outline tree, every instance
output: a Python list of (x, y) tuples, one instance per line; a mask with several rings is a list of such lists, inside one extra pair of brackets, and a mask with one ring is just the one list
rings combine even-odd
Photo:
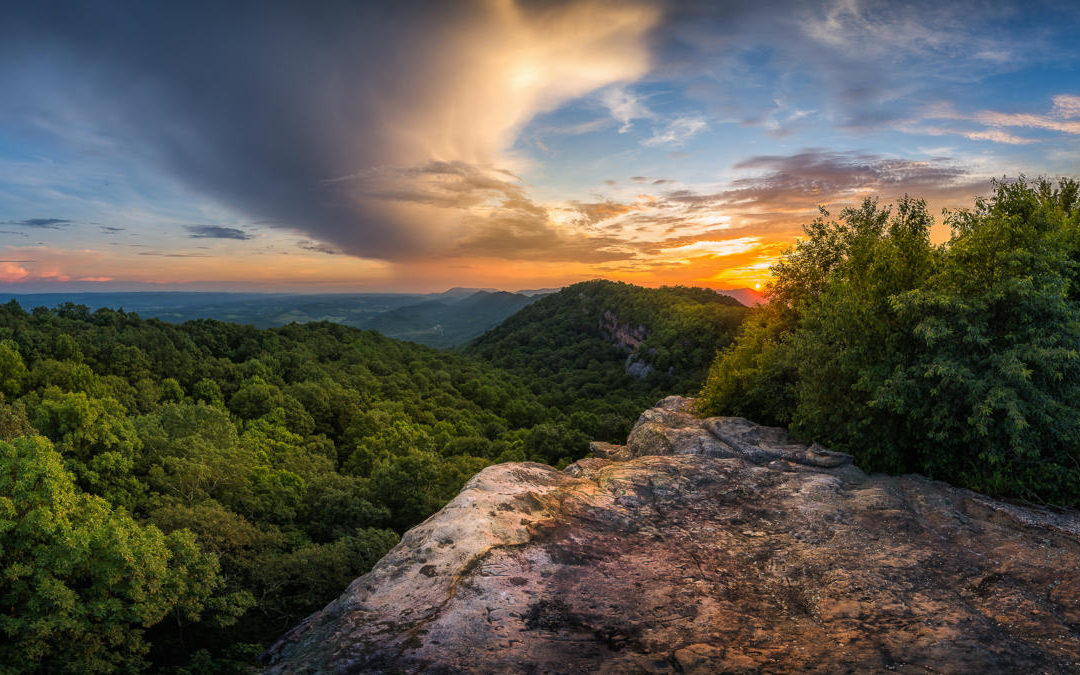
[(1080, 256), (1080, 211), (1076, 181), (1020, 181), (997, 184), (992, 198), (977, 200), (974, 208), (948, 214), (953, 237), (940, 248), (929, 244), (930, 218), (922, 202), (905, 198), (889, 210), (868, 199), (859, 209), (845, 209), (838, 222), (819, 218), (775, 267), (770, 306), (749, 322), (735, 345), (719, 356), (701, 393), (700, 411), (711, 414), (738, 414), (769, 422), (790, 423), (793, 433), (853, 453), (863, 469), (920, 473), (993, 494), (1072, 505), (1080, 503), (1080, 297), (1076, 286)]
[(200, 552), (190, 532), (180, 531), (165, 536), (156, 527), (140, 527), (122, 510), (114, 510), (105, 500), (80, 492), (62, 465), (60, 456), (43, 437), (25, 437), (0, 444), (0, 601), (5, 610), (0, 615), (0, 661), (13, 670), (25, 672), (52, 671), (103, 672), (141, 669), (148, 646), (143, 638), (144, 630), (175, 610), (195, 620), (219, 582), (217, 558)]
[(24, 383), (28, 377), (29, 373), (14, 341), (4, 339), (0, 344), (0, 394), (14, 397), (20, 394)]

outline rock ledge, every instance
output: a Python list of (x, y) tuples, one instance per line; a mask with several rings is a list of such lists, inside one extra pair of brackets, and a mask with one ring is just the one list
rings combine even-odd
[(859, 671), (944, 672), (1080, 672), (1080, 515), (1013, 506), (921, 477), (866, 476), (846, 455), (790, 441), (785, 432), (737, 418), (695, 419), (689, 399), (669, 397), (641, 415), (625, 446), (594, 444), (595, 457), (579, 461), (562, 472), (537, 463), (492, 465), (474, 477), (446, 507), (412, 530), (371, 572), (353, 582), (339, 598), (286, 634), (266, 654), (270, 672), (654, 672), (832, 672)]

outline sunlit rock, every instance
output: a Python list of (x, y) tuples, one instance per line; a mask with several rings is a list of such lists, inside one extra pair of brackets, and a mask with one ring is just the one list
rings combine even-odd
[(625, 446), (594, 444), (597, 457), (577, 461), (563, 472), (538, 464), (505, 464), (487, 468), (471, 480), (448, 506), (411, 531), (370, 573), (356, 580), (339, 598), (285, 635), (267, 654), (270, 672), (587, 672), (1070, 672), (1080, 669), (1080, 516), (1007, 504), (916, 476), (866, 476), (845, 455), (789, 439), (786, 432), (735, 418), (695, 419), (691, 400), (671, 396), (642, 415)]

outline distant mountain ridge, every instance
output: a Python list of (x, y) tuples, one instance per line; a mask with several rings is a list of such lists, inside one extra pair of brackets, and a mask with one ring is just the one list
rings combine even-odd
[[(492, 288), (454, 287), (438, 293), (326, 293), (322, 294), (170, 291), (41, 293), (22, 294), (0, 293), (0, 303), (15, 299), (23, 308), (54, 307), (68, 302), (86, 306), (93, 310), (104, 307), (134, 312), (146, 318), (156, 318), (173, 323), (208, 318), (265, 328), (301, 323), (328, 321), (354, 327), (377, 330), (388, 336), (440, 348), (458, 347), (481, 335), (537, 300), (567, 288), (545, 288), (508, 291)], [(762, 293), (749, 288), (715, 291), (749, 307), (765, 302)]]
[(740, 288), (738, 289), (717, 290), (718, 293), (731, 297), (737, 300), (742, 304), (746, 306), (751, 307), (767, 303), (767, 299), (764, 293), (758, 290), (749, 288)]
[(441, 293), (427, 294), (366, 293), (354, 294), (305, 294), (166, 291), (100, 293), (92, 292), (25, 294), (0, 294), (0, 303), (15, 299), (23, 308), (54, 307), (68, 302), (86, 306), (93, 310), (104, 307), (134, 312), (145, 318), (156, 318), (173, 323), (208, 318), (265, 328), (301, 323), (328, 321), (358, 328), (375, 329), (390, 337), (442, 348), (462, 345), (544, 295), (539, 290), (520, 294), (497, 290), (456, 287)]

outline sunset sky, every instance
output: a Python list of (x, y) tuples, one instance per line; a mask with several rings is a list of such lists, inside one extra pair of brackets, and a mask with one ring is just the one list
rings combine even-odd
[(766, 282), (769, 264), (823, 204), (833, 210), (869, 194), (924, 196), (934, 209), (969, 204), (995, 176), (1080, 174), (1080, 3), (1070, 2), (653, 2), (545, 1), (331, 2), (7, 2), (0, 10), (0, 291), (171, 289), (338, 291), (437, 291), (454, 285), (534, 289), (602, 276), (650, 285), (672, 282), (731, 289)]

